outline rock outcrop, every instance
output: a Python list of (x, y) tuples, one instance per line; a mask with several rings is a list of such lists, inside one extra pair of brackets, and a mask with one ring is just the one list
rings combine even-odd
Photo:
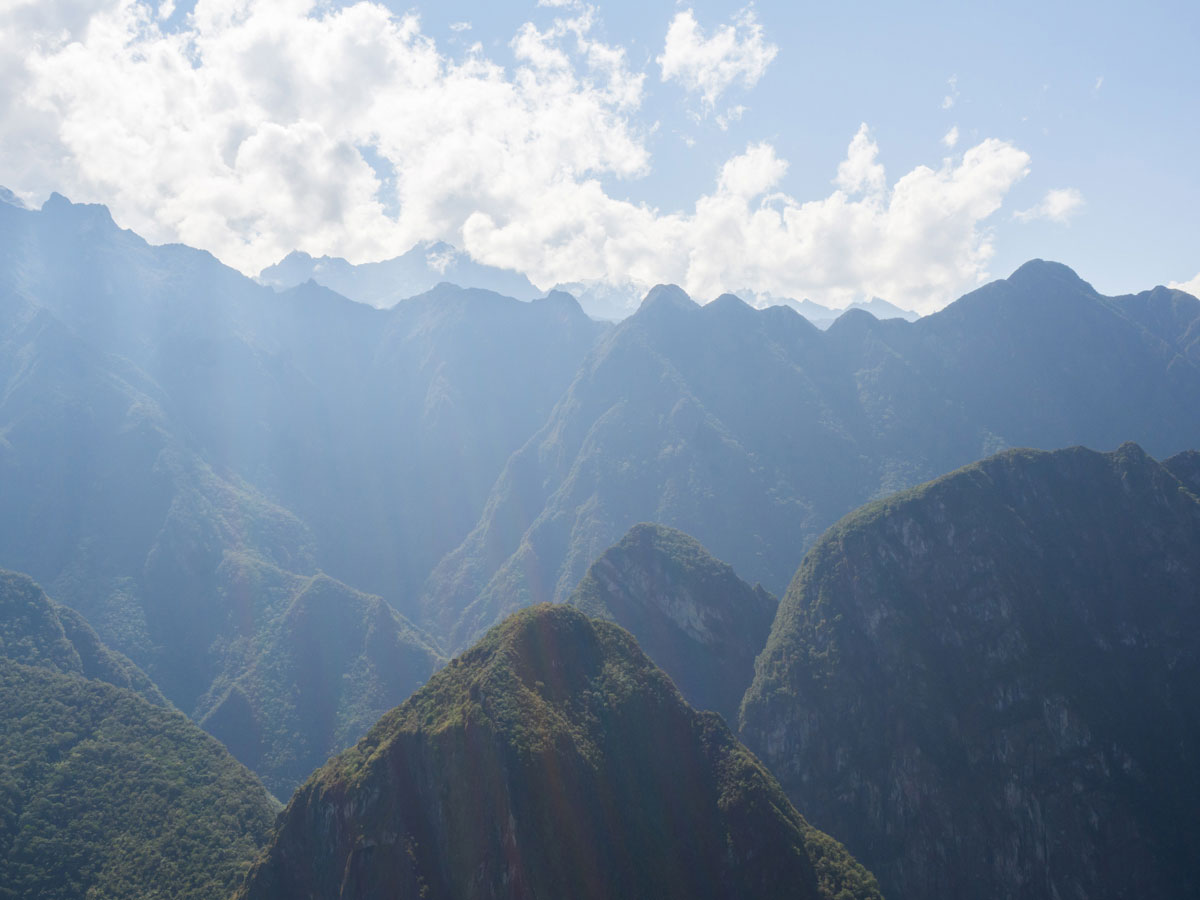
[(609, 619), (633, 633), (643, 651), (669, 675), (689, 703), (699, 709), (714, 710), (735, 726), (742, 696), (754, 677), (754, 659), (766, 644), (778, 602), (767, 590), (743, 582), (729, 566), (713, 557), (693, 538), (667, 526), (640, 523), (592, 565), (567, 602), (593, 617)]

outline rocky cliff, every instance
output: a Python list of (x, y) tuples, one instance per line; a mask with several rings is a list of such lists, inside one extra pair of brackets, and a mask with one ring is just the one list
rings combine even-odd
[(1007, 452), (852, 514), (833, 527), (807, 555), (784, 599), (741, 715), (743, 738), (768, 762), (795, 803), (876, 872), (891, 899), (965, 896), (1025, 898), (1192, 896), (1200, 890), (1200, 818), (1200, 566), (1200, 507), (1194, 485), (1175, 476), (1196, 472), (1191, 455), (1159, 464), (1134, 444), (1113, 451)]
[(696, 708), (713, 710), (735, 725), (740, 702), (754, 675), (754, 660), (766, 643), (778, 601), (758, 584), (752, 587), (737, 576), (731, 567), (711, 556), (697, 541), (680, 531), (662, 525), (639, 523), (591, 566), (568, 602), (593, 617), (610, 619), (633, 633), (643, 651), (669, 675), (686, 699)]

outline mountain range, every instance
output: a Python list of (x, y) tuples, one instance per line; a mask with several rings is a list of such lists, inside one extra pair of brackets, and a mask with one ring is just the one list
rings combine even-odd
[(512, 609), (535, 602), (566, 599), (593, 560), (638, 521), (657, 521), (691, 534), (743, 577), (781, 594), (804, 553), (826, 528), (851, 509), (1007, 447), (1085, 445), (1109, 449), (1133, 438), (1161, 456), (1200, 445), (1200, 421), (1176, 412), (1200, 407), (1200, 300), (1162, 287), (1135, 296), (1104, 298), (1063, 265), (1036, 261), (916, 322), (879, 321), (863, 311), (849, 311), (824, 333), (785, 307), (755, 310), (730, 294), (699, 307), (676, 287), (656, 287), (635, 314), (602, 336), (544, 425), (507, 462), (475, 527), (463, 543), (439, 562), (423, 589), (421, 621), (459, 648)]
[(451, 283), (464, 288), (484, 289), (521, 300), (533, 300), (544, 295), (524, 276), (517, 272), (476, 263), (465, 253), (443, 242), (420, 243), (400, 256), (380, 262), (352, 264), (342, 258), (323, 256), (318, 259), (299, 251), (293, 252), (277, 263), (263, 270), (257, 278), (261, 283), (280, 289), (292, 288), (312, 281), (355, 301), (382, 309), (388, 308), (403, 300), (428, 292), (441, 283)]
[[(1139, 883), (1167, 895), (1197, 888), (1183, 848), (1194, 844), (1194, 656), (1193, 523), (1200, 406), (1200, 300), (1174, 289), (1105, 297), (1063, 265), (1036, 260), (914, 323), (851, 309), (822, 331), (789, 307), (754, 308), (730, 294), (700, 307), (676, 286), (658, 286), (619, 324), (597, 322), (566, 292), (528, 300), (442, 282), (383, 309), (347, 298), (307, 276), (290, 288), (255, 282), (188, 246), (153, 246), (116, 226), (106, 209), (52, 197), (40, 211), (0, 202), (0, 566), (30, 574), (59, 604), (22, 576), (0, 577), (2, 651), (17, 720), (68, 717), (38, 732), (15, 726), (13, 752), (52, 772), (53, 734), (117, 734), (117, 757), (143, 767), (127, 744), (158, 746), (133, 720), (149, 722), (222, 785), (240, 785), (239, 828), (212, 826), (205, 847), (224, 847), (214, 878), (227, 887), (266, 839), (273, 802), (305, 784), (245, 891), (277, 896), (302, 847), (315, 884), (352, 870), (353, 896), (367, 896), (384, 874), (462, 896), (503, 892), (499, 857), (559, 834), (585, 867), (624, 859), (606, 890), (747, 890), (750, 853), (772, 860), (760, 873), (823, 892), (822, 871), (860, 896), (876, 889), (840, 847), (807, 827), (797, 809), (874, 871), (891, 898), (984, 893), (1020, 896), (1117, 895)], [(688, 809), (704, 863), (735, 847), (707, 882), (689, 881), (690, 850), (663, 846), (603, 805), (602, 785), (628, 799), (668, 775), (672, 747), (702, 809), (681, 786), (646, 814), (678, 831)], [(519, 882), (534, 892), (580, 888), (547, 852), (528, 857)], [(6, 828), (50, 784), (6, 774)], [(464, 794), (442, 807), (433, 784), (477, 786), (476, 775), (505, 802), (485, 809)], [(545, 805), (544, 767), (561, 766), (572, 804)], [(403, 782), (390, 770), (448, 746), (456, 752)], [(402, 842), (403, 872), (367, 858), (383, 839)], [(724, 725), (735, 726), (787, 791), (736, 741)], [(482, 874), (473, 894), (454, 879), (475, 865)], [(1008, 450), (1081, 445), (1115, 452)], [(352, 798), (375, 817), (329, 804)], [(100, 862), (70, 882), (84, 891)], [(174, 710), (222, 740), (231, 757)], [(417, 803), (409, 819), (392, 788)], [(600, 817), (571, 823), (581, 803)], [(750, 822), (767, 843), (744, 842)]]

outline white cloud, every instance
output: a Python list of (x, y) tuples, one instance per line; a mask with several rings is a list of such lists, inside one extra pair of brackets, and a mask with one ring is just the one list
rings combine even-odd
[[(864, 124), (853, 137), (827, 197), (803, 202), (781, 191), (788, 166), (770, 143), (753, 143), (714, 172), (714, 186), (687, 208), (669, 213), (616, 196), (612, 181), (650, 174), (649, 129), (639, 122), (643, 78), (621, 49), (594, 39), (594, 9), (575, 3), (548, 27), (523, 26), (511, 42), (515, 63), (505, 69), (476, 46), (459, 61), (443, 54), (412, 15), (398, 16), (372, 1), (337, 9), (316, 0), (199, 0), (181, 31), (163, 31), (153, 7), (131, 0), (60, 1), (4, 7), (0, 16), (0, 113), (0, 179), (27, 196), (59, 190), (76, 200), (107, 202), (119, 222), (156, 241), (178, 240), (207, 249), (249, 274), (297, 249), (362, 261), (396, 256), (420, 241), (445, 240), (485, 263), (519, 269), (544, 288), (559, 282), (679, 283), (701, 300), (744, 287), (775, 296), (805, 296), (836, 306), (873, 294), (924, 312), (938, 307), (983, 279), (992, 248), (987, 221), (1028, 168), (1029, 156), (1009, 143), (988, 139), (935, 169), (921, 165), (889, 184), (878, 147)], [(766, 47), (742, 19), (734, 43)]]
[(1104, 76), (1098, 76), (1094, 84), (1093, 92), (1099, 92), (1103, 85), (1104, 81)]
[(1061, 224), (1068, 224), (1071, 218), (1086, 204), (1081, 192), (1074, 188), (1048, 190), (1040, 203), (1028, 209), (1015, 212), (1012, 217), (1018, 222), (1028, 222), (1041, 219), (1052, 221)]
[(455, 32), (463, 32), (471, 30), (473, 24), (469, 21), (457, 21), (459, 22), (454, 22), (449, 25), (450, 29)]
[(731, 125), (741, 120), (746, 110), (745, 105), (734, 105), (727, 109), (724, 113), (717, 116), (716, 119), (718, 126), (722, 131), (727, 131)]
[(515, 215), (506, 226), (476, 215), (464, 227), (471, 253), (486, 262), (517, 261), (520, 268), (539, 273), (543, 283), (601, 279), (639, 283), (676, 282), (700, 299), (747, 287), (768, 295), (808, 297), (835, 307), (869, 296), (882, 296), (902, 306), (924, 312), (934, 310), (984, 279), (993, 248), (983, 221), (998, 209), (1011, 186), (1028, 172), (1029, 156), (1006, 142), (990, 139), (966, 151), (957, 166), (947, 161), (937, 170), (921, 166), (903, 176), (889, 190), (866, 129), (859, 129), (837, 178), (841, 188), (825, 199), (801, 203), (776, 190), (788, 167), (768, 143), (755, 144), (723, 165), (714, 191), (699, 198), (690, 214), (659, 215), (653, 210), (605, 197), (595, 184), (579, 210), (566, 207), (571, 198), (540, 216)]
[(941, 108), (947, 110), (953, 108), (956, 103), (959, 96), (959, 92), (957, 86), (957, 74), (951, 76), (947, 81), (949, 90), (942, 100)]
[(1196, 297), (1200, 298), (1200, 272), (1194, 278), (1186, 282), (1173, 282), (1168, 285), (1170, 288), (1184, 291)]
[(689, 91), (701, 94), (706, 105), (711, 109), (722, 94), (739, 80), (746, 89), (753, 87), (761, 78), (779, 50), (776, 46), (766, 42), (762, 26), (757, 22), (752, 9), (746, 8), (737, 18), (733, 25), (720, 25), (711, 36), (706, 38), (691, 9), (676, 13), (668, 29), (663, 53), (657, 58), (663, 81), (676, 81)]
[(942, 138), (942, 142), (946, 147), (951, 149), (955, 147), (959, 140), (959, 131), (956, 125), (950, 128)]
[(864, 122), (852, 140), (848, 149), (846, 160), (839, 165), (835, 184), (849, 194), (856, 194), (866, 190), (879, 193), (884, 187), (886, 182), (884, 167), (877, 162), (878, 148), (874, 141), (870, 138), (868, 126)]

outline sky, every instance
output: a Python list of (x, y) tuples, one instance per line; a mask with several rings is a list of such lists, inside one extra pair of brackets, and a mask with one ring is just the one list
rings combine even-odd
[(1164, 282), (1200, 293), (1200, 3), (896, 3), (581, 2), (346, 3), (326, 0), (0, 0), (0, 182), (34, 207), (55, 190), (78, 202), (105, 202), (118, 223), (157, 243), (176, 241), (203, 248), (251, 276), (295, 249), (362, 262), (395, 257), (421, 241), (446, 240), (482, 263), (516, 269), (545, 290), (558, 283), (679, 284), (701, 302), (730, 290), (759, 303), (788, 296), (838, 307), (874, 296), (925, 313), (1035, 257), (1064, 261), (1106, 294), (1132, 293)]

